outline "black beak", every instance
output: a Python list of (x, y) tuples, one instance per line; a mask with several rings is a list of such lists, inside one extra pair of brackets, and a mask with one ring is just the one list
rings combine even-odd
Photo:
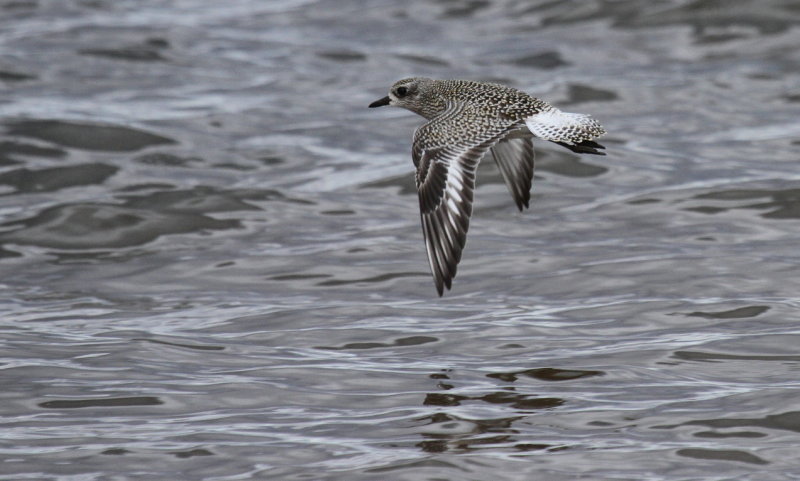
[(369, 105), (369, 108), (374, 108), (382, 106), (389, 105), (391, 101), (390, 97), (388, 96), (387, 96), (373, 102)]

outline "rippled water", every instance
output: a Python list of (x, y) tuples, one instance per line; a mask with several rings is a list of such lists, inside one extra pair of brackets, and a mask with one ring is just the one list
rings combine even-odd
[[(575, 480), (800, 480), (800, 283), (798, 279), (800, 220), (800, 8), (796, 1), (404, 1), (71, 1), (15, 0), (0, 2), (0, 312), (2, 380), (0, 478), (12, 480)], [(365, 108), (395, 80), (409, 75), (500, 81), (531, 92), (567, 110), (590, 113), (606, 125), (608, 157), (580, 157), (559, 147), (539, 143), (532, 209), (519, 214), (492, 162), (481, 165), (471, 233), (453, 290), (439, 300), (428, 272), (413, 185), (409, 138), (421, 119), (401, 110)]]

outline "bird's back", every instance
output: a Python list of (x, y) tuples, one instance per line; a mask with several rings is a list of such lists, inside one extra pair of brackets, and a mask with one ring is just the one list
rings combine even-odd
[(549, 104), (524, 92), (511, 87), (493, 83), (463, 80), (441, 80), (436, 82), (435, 89), (439, 95), (450, 101), (463, 102), (476, 110), (482, 115), (490, 118), (495, 117), (505, 121), (512, 120), (522, 120), (532, 115), (553, 109)]

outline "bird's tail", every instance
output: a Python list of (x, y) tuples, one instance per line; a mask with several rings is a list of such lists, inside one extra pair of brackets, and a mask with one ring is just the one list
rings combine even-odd
[(585, 114), (563, 112), (555, 108), (549, 110), (532, 115), (526, 119), (526, 125), (533, 135), (558, 144), (578, 153), (587, 153), (599, 155), (606, 155), (599, 150), (606, 148), (593, 140), (607, 133), (597, 120)]

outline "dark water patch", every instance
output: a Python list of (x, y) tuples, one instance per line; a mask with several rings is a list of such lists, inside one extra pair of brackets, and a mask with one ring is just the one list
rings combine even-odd
[(323, 215), (335, 216), (350, 215), (355, 215), (356, 213), (355, 211), (347, 209), (342, 209), (344, 210), (333, 210), (321, 211), (320, 214)]
[(199, 448), (183, 451), (171, 452), (176, 458), (183, 459), (199, 456), (211, 456), (215, 454), (210, 451), (205, 449)]
[(445, 7), (440, 17), (446, 19), (451, 19), (471, 17), (481, 10), (485, 9), (491, 5), (490, 1), (486, 0), (438, 0), (435, 2)]
[(772, 195), (773, 202), (757, 204), (746, 207), (757, 209), (775, 209), (759, 216), (770, 219), (800, 219), (800, 189), (789, 189), (776, 192)]
[(396, 273), (389, 273), (366, 278), (344, 280), (342, 279), (328, 280), (317, 283), (317, 286), (335, 286), (366, 283), (369, 284), (379, 283), (391, 280), (408, 277), (416, 277), (427, 276), (427, 274), (419, 272), (400, 272)]
[(608, 170), (607, 168), (585, 162), (574, 155), (558, 151), (548, 153), (551, 155), (543, 156), (541, 161), (537, 158), (536, 170), (541, 171), (545, 171), (564, 176), (576, 178), (591, 177), (595, 177), (605, 174)]
[(570, 65), (570, 63), (562, 59), (560, 53), (553, 51), (545, 52), (516, 58), (509, 61), (508, 63), (522, 67), (529, 67), (539, 69), (550, 70)]
[(286, 198), (277, 191), (265, 190), (250, 190), (228, 191), (206, 186), (198, 186), (191, 189), (155, 192), (142, 196), (134, 196), (122, 195), (118, 197), (126, 201), (124, 205), (129, 208), (142, 209), (165, 212), (194, 213), (211, 213), (262, 210), (257, 206), (249, 203), (242, 199), (263, 201), (270, 200), (282, 200)]
[(96, 407), (121, 407), (158, 405), (165, 404), (159, 398), (150, 396), (142, 396), (140, 397), (108, 398), (78, 399), (46, 401), (39, 403), (37, 406), (48, 409), (72, 409)]
[(61, 249), (86, 249), (130, 247), (148, 243), (163, 235), (240, 228), (241, 224), (236, 220), (217, 220), (200, 214), (157, 212), (108, 204), (67, 204), (46, 209), (35, 216), (25, 220), (6, 223), (2, 227), (24, 226), (15, 230), (0, 233), (0, 242), (47, 247)]
[(174, 185), (165, 183), (156, 183), (154, 182), (152, 183), (132, 184), (121, 187), (117, 192), (139, 192), (143, 191), (164, 190), (168, 190), (176, 188)]
[(185, 348), (198, 350), (209, 351), (221, 351), (226, 349), (222, 346), (202, 345), (192, 344), (187, 344), (177, 343), (154, 339), (142, 338), (134, 338), (133, 341), (138, 341), (165, 345)]
[(459, 406), (463, 403), (469, 401), (481, 401), (490, 404), (507, 404), (514, 408), (522, 410), (540, 410), (551, 409), (562, 405), (566, 403), (565, 399), (546, 397), (541, 398), (528, 395), (504, 391), (500, 391), (480, 396), (469, 396), (442, 392), (428, 393), (423, 401), (423, 405), (439, 406)]
[(365, 342), (349, 343), (340, 347), (330, 346), (316, 346), (315, 349), (332, 350), (359, 350), (381, 348), (401, 347), (408, 346), (413, 346), (436, 342), (439, 342), (438, 338), (430, 336), (412, 336), (410, 337), (400, 338), (391, 343), (371, 342)]
[(719, 31), (744, 27), (752, 29), (762, 34), (772, 35), (784, 32), (797, 24), (798, 15), (791, 11), (790, 2), (785, 5), (778, 5), (774, 2), (769, 5), (762, 5), (757, 2), (738, 2), (732, 5), (724, 0), (695, 0), (667, 8), (649, 9), (643, 8), (636, 2), (614, 2), (612, 6), (602, 1), (586, 9), (560, 8), (557, 1), (545, 5), (545, 11), (542, 22), (545, 26), (603, 20), (610, 20), (614, 28), (627, 29), (649, 29), (668, 26), (688, 26), (692, 28), (695, 38), (700, 41), (705, 35), (713, 35)]
[(524, 443), (514, 444), (514, 449), (525, 452), (546, 450), (552, 448), (552, 445), (546, 444)]
[(308, 280), (313, 279), (328, 278), (333, 276), (327, 274), (288, 274), (284, 275), (280, 275), (269, 277), (270, 280), (283, 281)]
[(33, 75), (26, 74), (18, 72), (0, 70), (0, 81), (11, 82), (19, 82), (31, 80), (35, 80), (37, 77)]
[(83, 250), (79, 252), (71, 252), (63, 251), (51, 253), (54, 257), (50, 262), (56, 265), (86, 265), (90, 264), (97, 265), (105, 265), (110, 262), (115, 263), (122, 263), (151, 254), (153, 252), (143, 249), (127, 249), (123, 251), (108, 250), (107, 248), (101, 248), (98, 250)]
[(22, 121), (14, 121), (7, 123), (9, 134), (38, 139), (54, 143), (62, 146), (93, 151), (123, 152), (139, 150), (153, 145), (176, 144), (174, 140), (162, 136), (131, 128), (107, 125), (82, 123), (56, 120), (26, 120)]
[(11, 170), (0, 174), (0, 185), (7, 185), (13, 187), (17, 193), (44, 192), (56, 191), (68, 187), (102, 184), (105, 180), (113, 175), (118, 171), (117, 167), (99, 163), (91, 163), (69, 166), (33, 170), (25, 168)]
[(720, 213), (725, 212), (729, 210), (728, 208), (717, 207), (705, 206), (699, 207), (693, 207), (681, 209), (690, 212), (694, 212), (704, 214), (709, 214), (711, 215)]
[(749, 306), (723, 311), (710, 311), (712, 312), (697, 311), (685, 314), (688, 317), (697, 317), (713, 319), (734, 319), (755, 317), (769, 310), (770, 306), (755, 305), (757, 306)]
[(588, 421), (587, 425), (591, 426), (608, 427), (613, 426), (616, 424), (610, 422), (597, 420), (594, 420), (589, 422)]
[(418, 55), (404, 54), (397, 54), (396, 57), (417, 64), (429, 66), (444, 67), (448, 67), (449, 63), (441, 59), (435, 57), (429, 56)]
[(577, 104), (587, 102), (600, 102), (617, 100), (618, 96), (615, 92), (608, 90), (577, 84), (569, 84), (567, 94), (568, 98), (565, 102), (561, 102), (561, 104), (566, 105)]
[[(451, 470), (459, 471), (467, 473), (469, 470), (457, 464), (435, 459), (428, 458), (423, 460), (410, 462), (400, 463), (389, 466), (384, 466), (366, 469), (365, 472), (370, 473), (382, 473), (396, 471), (402, 472), (416, 468), (429, 468), (446, 471)], [(430, 481), (440, 481), (434, 478)]]
[(39, 5), (38, 1), (34, 0), (10, 0), (3, 3), (0, 7), (5, 10), (29, 10), (36, 9)]
[(284, 158), (278, 155), (264, 155), (256, 158), (264, 165), (269, 166), (279, 165), (285, 163), (286, 161)]
[(333, 50), (329, 51), (317, 52), (317, 55), (322, 58), (338, 62), (356, 62), (365, 61), (367, 57), (365, 54), (359, 52), (344, 50)]
[(736, 189), (734, 190), (714, 191), (709, 193), (699, 194), (693, 197), (695, 199), (706, 199), (730, 201), (746, 200), (769, 197), (771, 192), (769, 191), (754, 189)]
[(691, 361), (706, 362), (713, 362), (729, 360), (752, 361), (781, 361), (800, 362), (800, 355), (739, 355), (697, 351), (677, 351), (672, 354), (674, 358)]
[(555, 408), (564, 404), (565, 400), (558, 398), (544, 398), (534, 397), (527, 395), (503, 391), (493, 393), (477, 398), (472, 399), (478, 399), (491, 404), (508, 404), (512, 407), (522, 410), (539, 410)]
[(132, 453), (133, 452), (124, 448), (110, 448), (105, 450), (100, 453), (102, 455), (123, 455)]
[(269, 277), (270, 280), (283, 281), (308, 280), (313, 279), (328, 278), (332, 276), (328, 274), (287, 274), (285, 275), (280, 275)]
[(712, 431), (703, 431), (692, 434), (696, 437), (703, 438), (721, 439), (722, 438), (742, 438), (746, 439), (755, 438), (762, 438), (768, 436), (764, 433), (753, 431), (746, 431), (726, 432), (724, 433)]
[(688, 24), (694, 26), (698, 35), (704, 35), (710, 28), (726, 28), (743, 26), (756, 28), (761, 34), (773, 34), (782, 32), (797, 23), (797, 16), (779, 8), (764, 8), (747, 2), (739, 3), (734, 6), (724, 0), (695, 0), (687, 4), (662, 11), (657, 15), (642, 16), (641, 26), (650, 26), (672, 24)]
[(409, 174), (405, 174), (398, 176), (365, 183), (360, 186), (363, 188), (381, 189), (394, 187), (399, 188), (399, 194), (404, 195), (417, 195), (417, 189), (413, 172), (409, 172)]
[(798, 94), (792, 94), (786, 95), (782, 98), (789, 102), (800, 102), (800, 93)]
[(202, 162), (202, 158), (190, 156), (189, 157), (161, 152), (154, 152), (138, 156), (133, 159), (136, 162), (147, 165), (154, 165), (174, 167), (182, 167), (192, 163)]
[(644, 198), (642, 199), (637, 199), (626, 202), (627, 204), (632, 205), (645, 205), (658, 203), (663, 201), (662, 200), (653, 198)]
[(502, 84), (503, 85), (512, 85), (519, 80), (515, 77), (504, 77), (489, 75), (483, 75), (479, 78), (476, 78), (476, 80), (480, 80), (485, 82)]
[(528, 370), (503, 373), (492, 373), (485, 375), (488, 377), (508, 382), (515, 382), (521, 377), (526, 377), (544, 381), (566, 381), (590, 377), (606, 375), (604, 371), (584, 370), (569, 370), (550, 368), (538, 368)]
[(149, 42), (139, 45), (133, 45), (115, 48), (103, 48), (81, 49), (78, 51), (80, 55), (102, 57), (117, 60), (140, 62), (162, 62), (168, 60), (161, 52), (170, 45), (165, 41), (160, 42)]
[(145, 40), (143, 44), (153, 47), (163, 49), (169, 48), (171, 46), (170, 42), (166, 39), (162, 37), (150, 37)]
[(712, 33), (703, 31), (698, 34), (695, 40), (696, 44), (719, 44), (751, 37), (750, 35), (743, 33)]
[(256, 166), (248, 165), (242, 163), (228, 162), (223, 162), (221, 163), (217, 163), (213, 164), (213, 167), (219, 169), (225, 169), (239, 171), (250, 171), (258, 169)]
[(770, 415), (760, 418), (737, 418), (707, 419), (691, 421), (686, 422), (679, 425), (667, 425), (653, 426), (653, 429), (673, 429), (677, 427), (688, 426), (702, 426), (710, 428), (722, 429), (739, 428), (751, 428), (756, 427), (774, 430), (779, 430), (796, 432), (800, 433), (800, 411), (791, 411), (785, 413)]
[(20, 253), (16, 252), (5, 249), (1, 247), (0, 248), (0, 259), (21, 257), (23, 255)]
[(67, 153), (66, 151), (59, 149), (12, 141), (4, 141), (0, 143), (0, 165), (10, 165), (20, 163), (21, 159), (15, 158), (18, 156), (43, 157), (48, 158), (59, 158), (64, 157)]
[(422, 441), (416, 444), (423, 452), (430, 453), (442, 453), (448, 451), (449, 447), (448, 444), (448, 440), (444, 439), (439, 439), (435, 440), (428, 440)]
[(772, 190), (742, 189), (713, 192), (697, 195), (693, 199), (705, 199), (725, 201), (736, 201), (758, 199), (771, 199), (764, 202), (729, 207), (717, 206), (705, 206), (693, 207), (684, 209), (702, 213), (715, 214), (733, 209), (754, 209), (759, 210), (772, 209), (768, 212), (760, 214), (761, 217), (769, 219), (800, 219), (800, 189), (792, 187), (792, 189)]
[(451, 450), (461, 451), (474, 450), (483, 447), (495, 447), (498, 445), (511, 443), (514, 439), (511, 435), (505, 434), (503, 435), (489, 436), (466, 439), (438, 440), (423, 441), (417, 444), (423, 451), (436, 453)]
[(436, 393), (428, 393), (423, 401), (423, 405), (430, 406), (457, 406), (461, 405), (461, 402), (471, 399), (469, 396), (460, 395), (438, 392)]
[(707, 460), (734, 461), (760, 465), (769, 464), (766, 460), (745, 451), (733, 450), (716, 450), (695, 448), (693, 449), (681, 449), (676, 452), (677, 455), (691, 458)]

